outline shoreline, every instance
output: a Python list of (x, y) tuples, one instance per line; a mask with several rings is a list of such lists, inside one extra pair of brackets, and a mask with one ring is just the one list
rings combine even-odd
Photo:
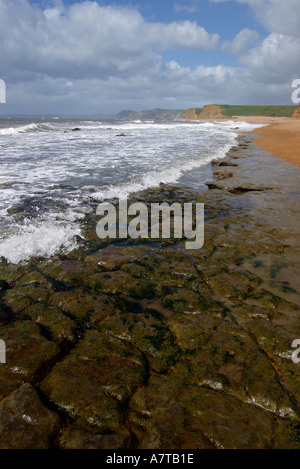
[(252, 116), (247, 117), (233, 118), (234, 121), (242, 121), (250, 123), (265, 124), (267, 125), (264, 127), (258, 128), (248, 132), (241, 132), (241, 134), (250, 134), (258, 136), (252, 142), (264, 151), (271, 153), (272, 155), (280, 158), (287, 162), (299, 167), (300, 165), (300, 119), (285, 117)]
[(260, 136), (254, 140), (254, 143), (265, 151), (272, 153), (272, 155), (280, 158), (296, 166), (300, 167), (300, 120), (292, 119), (288, 121), (284, 121), (273, 123), (265, 127), (256, 129), (247, 133)]

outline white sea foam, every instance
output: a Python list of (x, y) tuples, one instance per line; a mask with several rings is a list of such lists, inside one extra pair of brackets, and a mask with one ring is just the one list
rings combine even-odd
[(42, 124), (31, 123), (31, 124), (24, 125), (16, 127), (12, 127), (0, 129), (0, 135), (16, 135), (22, 133), (39, 130), (46, 130), (46, 125)]
[(0, 257), (4, 257), (8, 262), (15, 263), (28, 260), (32, 257), (51, 257), (60, 251), (67, 252), (75, 248), (76, 244), (75, 236), (80, 234), (80, 226), (73, 224), (60, 224), (47, 221), (49, 222), (40, 222), (38, 225), (34, 224), (19, 226), (16, 233), (0, 241)]
[[(236, 142), (238, 131), (252, 130), (259, 125), (231, 121), (223, 122), (155, 122), (151, 121), (109, 122), (53, 119), (40, 122), (17, 121), (14, 127), (13, 121), (6, 121), (7, 128), (0, 128), (0, 150), (1, 158), (0, 189), (0, 255), (13, 263), (27, 260), (34, 256), (50, 257), (61, 250), (68, 252), (76, 246), (75, 235), (80, 235), (80, 221), (89, 210), (91, 201), (126, 197), (131, 193), (164, 183), (180, 183), (182, 175), (189, 182), (189, 172), (207, 165), (212, 159), (225, 157), (226, 153)], [(197, 189), (201, 183), (191, 179), (191, 183)], [(78, 126), (81, 132), (69, 132)], [(125, 133), (125, 137), (117, 136)]]

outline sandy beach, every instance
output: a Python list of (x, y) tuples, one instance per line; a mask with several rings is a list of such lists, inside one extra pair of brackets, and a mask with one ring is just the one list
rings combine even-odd
[(265, 124), (270, 124), (265, 127), (259, 128), (248, 133), (258, 135), (260, 136), (254, 140), (254, 143), (259, 146), (265, 151), (271, 152), (275, 156), (282, 158), (282, 159), (295, 165), (300, 167), (300, 119), (282, 118), (276, 118), (260, 116), (250, 116), (252, 117), (243, 118), (244, 121), (253, 123), (253, 122)]

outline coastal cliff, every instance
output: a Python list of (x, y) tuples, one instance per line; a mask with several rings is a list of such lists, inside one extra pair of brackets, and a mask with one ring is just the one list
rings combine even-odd
[(297, 108), (296, 106), (294, 113), (292, 117), (298, 119), (300, 119), (300, 106), (298, 106)]
[[(199, 120), (216, 119), (223, 118), (222, 110), (221, 106), (217, 105), (206, 105), (201, 109), (191, 108), (186, 111), (186, 120)], [(202, 112), (197, 112), (200, 111)]]
[(212, 120), (226, 118), (258, 116), (271, 117), (289, 117), (300, 118), (300, 107), (279, 105), (225, 105), (206, 105), (201, 108), (191, 108), (187, 110), (185, 116), (186, 120)]

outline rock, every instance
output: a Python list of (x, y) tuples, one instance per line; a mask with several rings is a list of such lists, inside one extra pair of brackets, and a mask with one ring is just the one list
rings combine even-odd
[(88, 331), (85, 336), (64, 360), (54, 366), (53, 371), (41, 382), (41, 389), (55, 404), (85, 430), (104, 431), (123, 431), (122, 416), (120, 405), (128, 399), (145, 380), (145, 362), (141, 353), (129, 345), (124, 344), (119, 338), (115, 338), (103, 333), (92, 331)]
[(77, 127), (75, 128), (73, 128), (72, 131), (80, 131), (81, 129)]
[(59, 347), (53, 342), (46, 340), (41, 334), (39, 328), (33, 321), (17, 321), (6, 326), (0, 327), (0, 335), (6, 344), (6, 364), (0, 365), (0, 399), (8, 394), (25, 381), (34, 382), (43, 376), (47, 370), (47, 366), (51, 364), (55, 358), (59, 355), (60, 351)]
[(204, 387), (233, 396), (241, 401), (261, 408), (277, 415), (297, 419), (297, 410), (293, 402), (285, 400), (286, 393), (281, 386), (280, 380), (272, 363), (251, 337), (241, 328), (233, 323), (222, 321), (216, 328), (213, 334), (197, 348), (197, 352), (183, 357), (176, 366), (176, 372), (188, 383), (193, 386)]
[(63, 449), (111, 449), (130, 448), (131, 436), (129, 432), (125, 427), (121, 430), (117, 432), (111, 432), (108, 434), (94, 434), (83, 430), (73, 425), (69, 425), (63, 432), (60, 438), (60, 447)]
[(233, 173), (229, 171), (226, 168), (220, 172), (214, 173), (215, 176), (217, 180), (221, 180), (231, 178), (233, 175)]
[(206, 449), (219, 448), (232, 449), (236, 448), (251, 449), (258, 448), (267, 449), (272, 447), (272, 438), (274, 417), (270, 414), (232, 398), (210, 390), (182, 384), (180, 375), (174, 374), (168, 376), (153, 376), (147, 385), (139, 390), (133, 397), (130, 404), (129, 420), (132, 430), (140, 441), (139, 448), (148, 449)]
[(278, 420), (277, 425), (276, 432), (273, 447), (275, 449), (300, 449), (300, 427), (299, 423), (295, 423), (287, 420)]
[(107, 318), (99, 326), (99, 330), (107, 333), (111, 336), (120, 338), (137, 349), (142, 351), (149, 362), (150, 368), (160, 373), (167, 371), (179, 351), (178, 347), (175, 343), (170, 329), (164, 324), (158, 314), (150, 310), (139, 313), (130, 313), (112, 316)]
[(142, 247), (122, 246), (109, 246), (86, 257), (85, 262), (96, 264), (101, 267), (105, 270), (111, 270), (119, 268), (123, 265), (138, 259), (144, 256), (149, 252), (149, 248)]
[(84, 287), (97, 293), (106, 294), (111, 294), (115, 295), (130, 289), (136, 282), (132, 276), (126, 272), (120, 271), (114, 271), (107, 273), (104, 272), (97, 273), (86, 278), (83, 282)]
[(58, 307), (76, 322), (80, 326), (86, 328), (92, 328), (97, 329), (98, 325), (108, 316), (120, 312), (120, 305), (116, 299), (108, 296), (89, 292), (81, 288), (71, 291), (54, 293), (49, 299), (50, 303)]
[(39, 399), (37, 394), (33, 387), (29, 384), (24, 384), (0, 403), (0, 449), (52, 449), (52, 440), (59, 430), (60, 424), (60, 420), (58, 416), (43, 406)]
[(4, 280), (0, 280), (0, 293), (6, 290), (7, 290), (13, 286), (11, 285), (10, 285)]
[(214, 160), (211, 162), (212, 166), (223, 167), (237, 167), (238, 165), (227, 160)]
[(227, 273), (220, 273), (219, 275), (213, 276), (208, 279), (208, 282), (213, 290), (220, 296), (227, 297), (232, 299), (240, 299), (240, 298), (244, 299), (248, 296), (252, 289), (251, 285), (240, 281), (231, 275)]
[(81, 261), (66, 259), (68, 260), (46, 261), (39, 266), (39, 268), (43, 273), (46, 277), (53, 279), (52, 282), (54, 287), (56, 291), (65, 291), (72, 288), (77, 286), (81, 286), (84, 278), (88, 275), (96, 271), (97, 271), (97, 266), (90, 263), (88, 264)]
[(293, 118), (297, 119), (300, 118), (300, 106), (297, 106), (295, 109), (295, 110), (292, 117)]
[(48, 305), (44, 303), (32, 306), (23, 312), (24, 317), (30, 318), (38, 325), (42, 326), (44, 334), (46, 334), (49, 339), (54, 341), (59, 344), (63, 343), (68, 342), (72, 343), (76, 341), (77, 324), (68, 317), (61, 313), (59, 309)]

